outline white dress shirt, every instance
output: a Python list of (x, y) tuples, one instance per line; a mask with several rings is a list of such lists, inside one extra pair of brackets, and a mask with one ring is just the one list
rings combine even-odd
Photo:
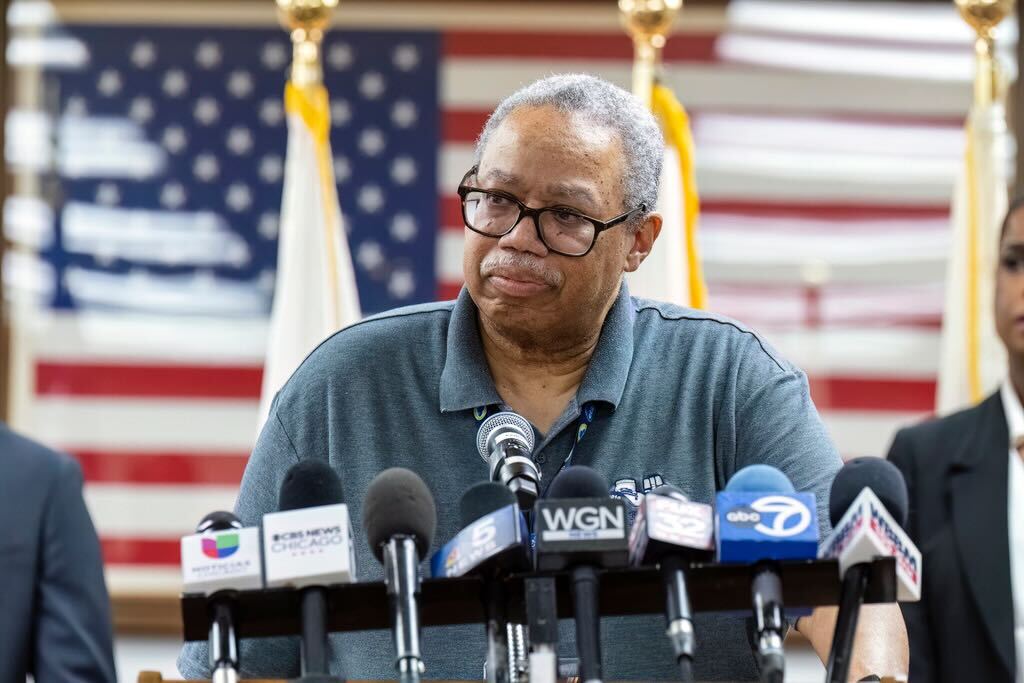
[(1014, 612), (1014, 633), (1016, 664), (1015, 683), (1024, 683), (1024, 463), (1016, 445), (1024, 439), (1024, 409), (1010, 381), (1006, 379), (1001, 388), (1001, 397), (1007, 422), (1009, 436), (1008, 491), (1008, 519), (1010, 568), (1011, 584)]

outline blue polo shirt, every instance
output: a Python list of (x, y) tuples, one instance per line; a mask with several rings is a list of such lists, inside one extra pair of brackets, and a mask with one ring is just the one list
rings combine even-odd
[[(708, 503), (738, 469), (755, 462), (773, 465), (788, 475), (797, 489), (817, 493), (821, 529), (828, 530), (828, 489), (842, 463), (811, 401), (805, 375), (783, 359), (754, 332), (733, 320), (668, 304), (631, 298), (624, 283), (608, 315), (580, 388), (547, 434), (538, 434), (535, 455), (545, 483), (550, 482), (572, 451), (572, 463), (593, 467), (611, 482), (611, 492), (634, 506), (647, 491), (665, 482), (677, 485), (693, 500)], [(438, 525), (432, 552), (458, 532), (458, 501), (465, 490), (489, 475), (475, 445), (479, 412), (502, 404), (489, 372), (478, 329), (476, 307), (465, 288), (455, 301), (402, 308), (366, 319), (335, 334), (311, 353), (278, 394), (244, 474), (235, 511), (246, 525), (259, 525), (262, 515), (275, 510), (283, 475), (302, 458), (325, 458), (339, 474), (355, 530), (357, 563), (360, 580), (382, 580), (382, 572), (361, 530), (361, 506), (368, 483), (383, 469), (400, 465), (420, 474), (437, 501)], [(603, 657), (607, 679), (672, 679), (679, 676), (664, 631), (664, 616), (606, 618), (602, 622)], [(756, 680), (757, 672), (744, 617), (698, 614), (696, 672), (698, 680)], [(482, 625), (423, 629), (423, 652), (429, 678), (480, 679), (486, 650)], [(357, 679), (394, 678), (393, 647), (388, 630), (331, 635), (332, 674)], [(241, 660), (247, 678), (298, 675), (297, 638), (243, 642)], [(209, 677), (205, 643), (185, 646), (178, 664), (185, 676)], [(563, 624), (561, 650), (567, 657), (574, 654), (571, 624)], [(572, 448), (582, 413), (593, 410), (584, 438)]]

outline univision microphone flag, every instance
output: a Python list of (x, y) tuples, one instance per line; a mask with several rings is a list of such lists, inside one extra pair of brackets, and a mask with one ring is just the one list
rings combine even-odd
[(361, 314), (354, 273), (338, 200), (329, 141), (329, 101), (326, 89), (320, 84), (299, 87), (288, 81), (285, 91), (285, 107), (289, 130), (279, 237), (278, 262), (266, 361), (263, 377), (260, 412), (260, 426), (265, 421), (274, 396), (310, 351), (333, 332), (360, 319)]
[(668, 87), (655, 83), (652, 90), (652, 110), (661, 125), (666, 141), (665, 153), (659, 190), (658, 209), (663, 215), (662, 231), (651, 253), (640, 268), (629, 276), (629, 291), (635, 296), (674, 303), (688, 307), (701, 309), (707, 306), (707, 290), (703, 275), (696, 236), (699, 212), (699, 198), (697, 189), (693, 139), (687, 111)]

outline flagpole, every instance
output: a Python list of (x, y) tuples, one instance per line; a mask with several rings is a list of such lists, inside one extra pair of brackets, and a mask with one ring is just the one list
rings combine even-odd
[(1004, 87), (995, 57), (995, 43), (994, 34), (997, 27), (1014, 9), (1015, 0), (954, 0), (955, 4), (964, 20), (976, 33), (975, 49), (976, 55), (976, 73), (974, 85), (974, 105), (979, 106), (990, 106), (999, 100)]
[(661, 53), (676, 15), (682, 6), (682, 0), (619, 0), (618, 4), (623, 25), (633, 41), (635, 57), (633, 69), (632, 92), (649, 107), (652, 100), (652, 90), (657, 70), (660, 65)]
[(323, 74), (320, 54), (324, 32), (329, 26), (333, 12), (337, 6), (338, 0), (276, 0), (280, 22), (289, 31), (293, 46), (293, 57), (290, 79), (293, 85), (304, 90), (310, 90), (322, 84)]

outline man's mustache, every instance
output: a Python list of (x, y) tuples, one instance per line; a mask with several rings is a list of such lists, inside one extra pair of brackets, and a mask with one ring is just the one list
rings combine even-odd
[(511, 269), (531, 276), (553, 287), (559, 286), (563, 280), (560, 273), (547, 269), (539, 259), (522, 254), (506, 253), (498, 253), (486, 256), (480, 266), (481, 275), (488, 276), (498, 269)]

